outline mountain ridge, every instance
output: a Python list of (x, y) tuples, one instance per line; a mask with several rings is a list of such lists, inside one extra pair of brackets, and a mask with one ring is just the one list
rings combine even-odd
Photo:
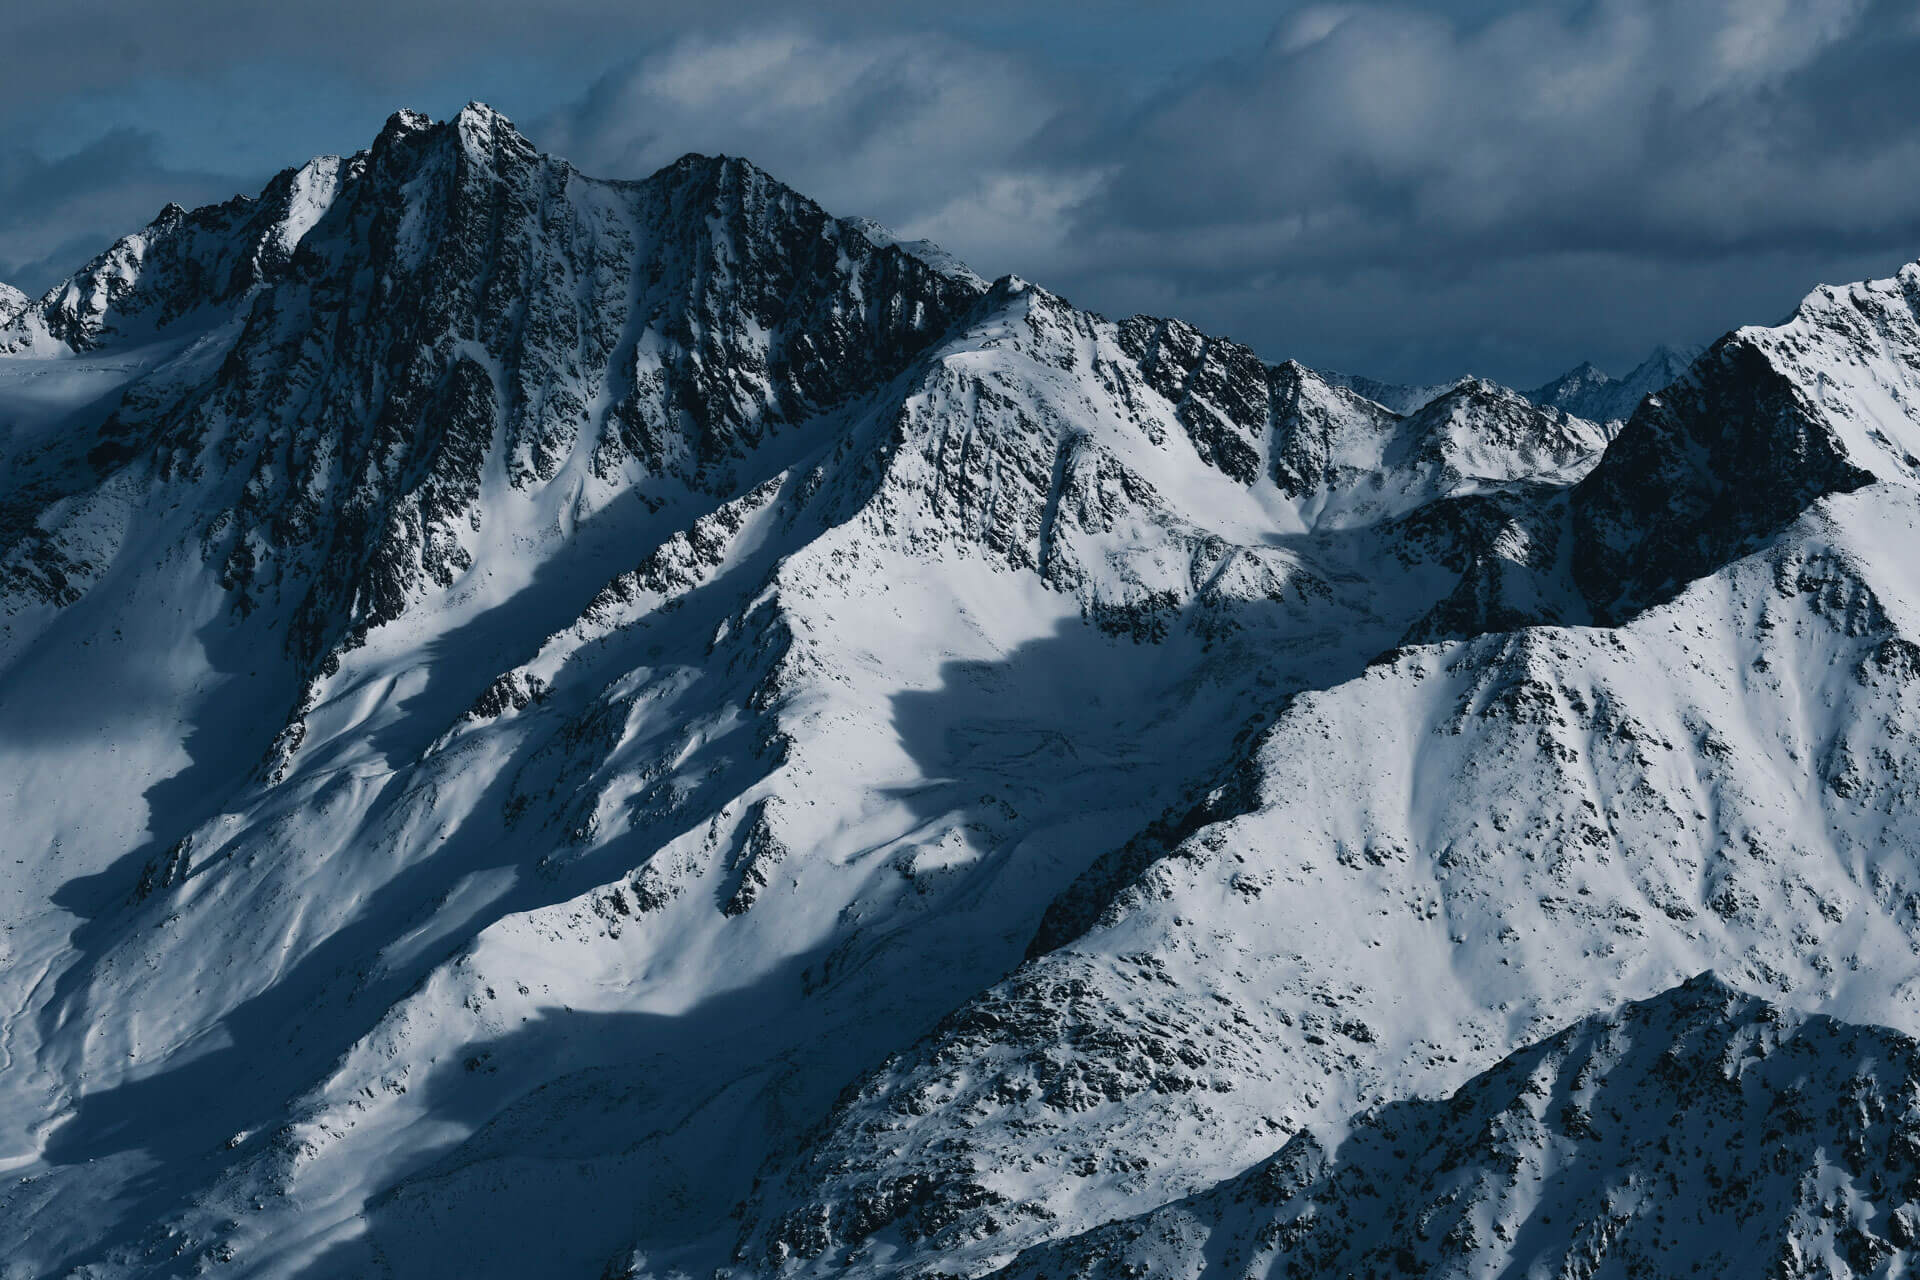
[[(1560, 1271), (1620, 1267), (1641, 1274), (1733, 1273), (1823, 1266), (1835, 1274), (1864, 1274), (1909, 1257), (1920, 1242), (1913, 1086), (1916, 1045), (1905, 1036), (1781, 1010), (1705, 974), (1657, 996), (1584, 1021), (1499, 1063), (1443, 1102), (1396, 1103), (1360, 1117), (1337, 1145), (1303, 1134), (1241, 1178), (1140, 1219), (1105, 1225), (1083, 1237), (1026, 1253), (997, 1275), (1068, 1277), (1222, 1274), (1292, 1276), (1546, 1267)], [(1787, 1163), (1802, 1168), (1794, 1194), (1768, 1202)], [(1823, 1117), (1844, 1116), (1837, 1142), (1823, 1146)]]
[(1537, 404), (1560, 408), (1576, 416), (1602, 423), (1627, 420), (1646, 396), (1660, 391), (1679, 379), (1703, 352), (1701, 347), (1678, 349), (1663, 345), (1657, 346), (1641, 363), (1618, 379), (1585, 361), (1526, 395)]
[[(5, 323), (0, 396), (0, 800), (24, 857), (4, 937), (0, 1160), (15, 1272), (107, 1275), (516, 1273), (988, 1273), (1026, 1249), (1205, 1190), (1362, 1105), (1455, 1085), (1541, 1034), (1709, 966), (1800, 997), (1900, 1012), (1914, 586), (1882, 555), (1914, 518), (1900, 351), (1917, 352), (1914, 275), (1815, 295), (1787, 328), (1731, 334), (1617, 429), (1470, 379), (1402, 415), (1324, 376), (1165, 318), (1108, 319), (824, 210), (741, 160), (689, 156), (638, 182), (589, 180), (477, 104), (444, 124), (397, 112), (368, 151), (283, 172), (260, 199), (164, 214)], [(1857, 929), (1855, 995), (1816, 962), (1843, 919)], [(1423, 1008), (1371, 974), (1380, 950), (1429, 980)], [(1396, 913), (1394, 930), (1361, 929), (1362, 901)], [(1777, 928), (1757, 915), (1759, 884), (1785, 904)], [(1509, 947), (1562, 986), (1529, 986)]]
[[(1446, 1081), (1463, 1028), (1480, 1051), (1519, 1040), (1569, 1002), (1601, 1005), (1646, 987), (1676, 955), (1731, 967), (1775, 990), (1838, 997), (1855, 971), (1865, 1007), (1911, 1027), (1913, 936), (1900, 902), (1914, 872), (1902, 828), (1915, 714), (1896, 672), (1913, 639), (1912, 585), (1888, 554), (1916, 519), (1899, 422), (1881, 416), (1904, 365), (1855, 367), (1856, 329), (1913, 336), (1912, 267), (1898, 279), (1813, 294), (1795, 326), (1730, 335), (1674, 395), (1647, 402), (1571, 494), (1577, 526), (1625, 491), (1649, 495), (1639, 532), (1685, 547), (1691, 581), (1676, 594), (1657, 562), (1625, 548), (1616, 562), (1648, 591), (1605, 628), (1538, 626), (1388, 654), (1357, 678), (1291, 699), (1236, 786), (1096, 878), (1022, 970), (877, 1070), (763, 1196), (796, 1206), (748, 1224), (742, 1261), (764, 1265), (797, 1255), (820, 1272), (886, 1247), (898, 1211), (910, 1238), (982, 1269), (1022, 1247), (1074, 1197), (1076, 1215), (1112, 1214), (1141, 1191), (1142, 1171), (1100, 1153), (1152, 1149), (1151, 1182), (1182, 1159), (1195, 1171), (1168, 1186), (1174, 1197), (1251, 1152), (1246, 1134), (1301, 1125), (1300, 1108), (1354, 1107), (1371, 1058), (1405, 1056)], [(1722, 436), (1741, 439), (1754, 475), (1731, 487), (1706, 465)], [(1821, 939), (1843, 918), (1885, 939), (1834, 958)], [(1050, 1183), (1019, 1136), (1039, 1131), (1075, 1174)], [(1405, 1009), (1399, 987), (1414, 973), (1459, 975), (1422, 990), (1425, 1010)], [(1757, 500), (1736, 520), (1701, 514), (1734, 489)], [(1785, 701), (1787, 672), (1828, 673)], [(1450, 1034), (1418, 1035), (1444, 997)], [(1753, 524), (1792, 507), (1800, 512), (1786, 527)], [(1413, 913), (1382, 933), (1366, 916)], [(1355, 937), (1314, 926), (1319, 919), (1349, 921)], [(889, 1187), (925, 1189), (896, 1208)], [(1183, 1072), (1181, 1046), (1209, 1045)], [(1383, 1025), (1409, 1037), (1383, 1049)], [(1794, 870), (1779, 870), (1784, 831)], [(1263, 906), (1284, 882), (1283, 910)], [(1596, 972), (1591, 956), (1622, 957)]]

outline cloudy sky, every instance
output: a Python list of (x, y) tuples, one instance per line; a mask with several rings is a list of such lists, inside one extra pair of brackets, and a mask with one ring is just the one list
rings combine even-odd
[(1656, 343), (1705, 342), (1735, 324), (1776, 320), (1813, 284), (1888, 274), (1920, 253), (1920, 10), (1914, 0), (1436, 0), (1418, 4), (1186, 3), (1135, 0), (947, 5), (820, 0), (806, 7), (749, 0), (351, 0), (263, 6), (248, 0), (71, 0), (9, 16), (0, 70), (0, 278), (37, 292), (169, 201), (224, 199), (313, 154), (361, 149), (397, 105), (448, 115), (470, 98), (492, 102), (540, 145), (602, 175), (640, 176), (688, 150), (746, 155), (839, 213), (861, 213), (942, 242), (989, 276), (1014, 271), (1105, 313), (1176, 314), (1281, 358), (1414, 381), (1477, 373), (1528, 386), (1585, 357), (1621, 373)]

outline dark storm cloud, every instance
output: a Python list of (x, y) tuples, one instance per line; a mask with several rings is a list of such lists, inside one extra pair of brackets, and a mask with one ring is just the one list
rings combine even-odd
[(1052, 139), (1084, 114), (1099, 90), (1064, 79), (1021, 55), (989, 50), (944, 34), (906, 33), (829, 38), (800, 27), (778, 26), (743, 35), (685, 37), (605, 77), (577, 104), (528, 126), (537, 143), (599, 174), (643, 174), (690, 150), (745, 155), (834, 210), (875, 217), (908, 234), (947, 238), (991, 272), (1010, 262), (1051, 256), (1051, 237), (1067, 224), (1069, 208), (1096, 192), (1099, 169), (1069, 157)]
[(1529, 382), (1587, 355), (1623, 369), (1657, 341), (1703, 341), (1735, 323), (1772, 320), (1819, 280), (1889, 272), (1920, 247), (1920, 29), (1910, 4), (1833, 0), (1602, 0), (1587, 5), (1537, 4), (1467, 20), (1423, 9), (1377, 5), (1318, 6), (1291, 13), (1259, 48), (1202, 66), (1140, 106), (1101, 98), (1092, 81), (1046, 76), (1014, 54), (910, 37), (820, 39), (800, 31), (684, 40), (605, 78), (583, 102), (547, 122), (542, 140), (596, 168), (644, 172), (688, 147), (747, 153), (836, 208), (861, 210), (945, 243), (985, 271), (1018, 270), (1101, 309), (1175, 312), (1279, 354), (1425, 379), (1471, 369)]
[[(239, 60), (269, 58), (347, 72), (377, 90), (403, 91), (445, 68), (555, 51), (587, 60), (586, 79), (626, 53), (636, 53), (668, 35), (697, 30), (722, 30), (791, 17), (797, 8), (783, 0), (545, 0), (534, 6), (522, 0), (341, 0), (262, 3), (258, 0), (66, 0), (59, 4), (19, 6), (5, 17), (6, 40), (0, 43), (0, 83), (8, 87), (0, 118), (42, 110), (49, 100), (80, 92), (113, 90), (136, 76), (212, 76)], [(817, 0), (799, 10), (816, 22), (859, 25), (936, 24), (953, 7), (888, 0)], [(966, 15), (975, 23), (1029, 24), (1030, 5), (1012, 0), (971, 0)], [(1084, 12), (1091, 19), (1104, 20), (1116, 11), (1164, 8), (1152, 0), (1089, 0)]]
[(1422, 12), (1378, 6), (1325, 7), (1293, 16), (1257, 56), (1215, 68), (1116, 127), (1103, 152), (1115, 162), (1108, 183), (1075, 213), (1076, 260), (1065, 275), (1093, 279), (1104, 263), (1154, 264), (1115, 294), (1207, 316), (1263, 345), (1330, 362), (1365, 361), (1371, 352), (1427, 350), (1401, 372), (1425, 377), (1470, 364), (1524, 379), (1544, 375), (1580, 347), (1617, 367), (1653, 340), (1704, 338), (1736, 320), (1767, 321), (1833, 268), (1887, 273), (1920, 248), (1920, 32), (1912, 5), (1831, 0), (1603, 0), (1589, 5), (1528, 7), (1467, 29)]
[[(92, 21), (127, 38), (77, 71), (40, 65), (72, 32), (51, 7), (0, 58), (0, 75), (41, 75), (45, 92), (85, 93), (71, 79), (176, 75), (232, 49), (300, 50), (306, 65), (360, 85), (372, 120), (415, 93), (437, 75), (516, 112), (534, 140), (600, 174), (640, 175), (690, 149), (745, 154), (837, 211), (866, 214), (943, 242), (988, 274), (1017, 270), (1100, 310), (1174, 312), (1279, 356), (1421, 380), (1472, 370), (1525, 383), (1587, 356), (1620, 369), (1656, 341), (1700, 341), (1735, 323), (1773, 320), (1816, 282), (1887, 273), (1920, 250), (1920, 12), (1909, 0), (1624, 0), (1281, 6), (1171, 6), (1141, 0), (1052, 10), (1002, 3), (943, 10), (840, 0), (795, 23), (753, 0), (634, 7), (576, 0), (549, 7), (531, 33), (519, 4), (188, 5), (159, 10), (94, 0)], [(164, 171), (150, 147), (138, 164), (75, 161), (76, 202), (112, 203), (115, 172), (132, 175), (123, 203), (145, 216)], [(0, 237), (0, 269), (26, 245), (55, 198), (26, 194), (38, 213)], [(521, 92), (540, 57), (547, 94)], [(487, 58), (522, 68), (505, 87)], [(0, 168), (0, 197), (23, 188)], [(1210, 57), (1174, 57), (1211, 39)]]
[(25, 148), (0, 148), (0, 280), (36, 291), (49, 285), (105, 246), (102, 229), (111, 228), (115, 234), (142, 226), (170, 200), (188, 204), (221, 200), (234, 193), (233, 178), (173, 170), (158, 161), (154, 136), (122, 128), (111, 131), (75, 153), (50, 161)]
[(1804, 246), (1809, 237), (1860, 241), (1911, 228), (1920, 190), (1904, 170), (1920, 137), (1920, 80), (1909, 73), (1919, 46), (1911, 4), (1823, 0), (1606, 0), (1572, 11), (1525, 9), (1468, 33), (1413, 11), (1357, 6), (1309, 11), (1284, 24), (1259, 58), (1197, 81), (1118, 130), (1113, 149), (1126, 158), (1100, 209), (1104, 224), (1140, 230), (1241, 228), (1252, 241), (1379, 259), (1447, 245), (1476, 253), (1575, 249), (1692, 254)]

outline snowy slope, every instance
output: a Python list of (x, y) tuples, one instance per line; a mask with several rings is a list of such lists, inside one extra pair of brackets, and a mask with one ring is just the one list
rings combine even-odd
[(289, 169), (255, 199), (163, 215), (44, 296), (0, 309), (0, 1170), (0, 1275), (522, 1275), (986, 1272), (1025, 1248), (1199, 1192), (1372, 1101), (1449, 1089), (1543, 1031), (1713, 966), (1743, 985), (1910, 1029), (1914, 583), (1892, 552), (1911, 538), (1915, 277), (1814, 298), (1790, 326), (1732, 334), (1618, 433), (1470, 379), (1401, 412), (1173, 320), (1100, 318), (1013, 277), (989, 283), (938, 249), (830, 215), (744, 160), (692, 156), (635, 183), (588, 179), (476, 104), (444, 124), (400, 112), (366, 152)]
[(1566, 484), (1597, 462), (1607, 440), (1594, 424), (1540, 409), (1496, 384), (1467, 378), (1404, 418), (1332, 385), (1312, 371), (1291, 362), (1280, 370), (1284, 402), (1275, 472), (1277, 482), (1299, 502), (1304, 516), (1315, 527), (1368, 525), (1405, 514), (1443, 499), (1496, 489), (1521, 479)]
[[(172, 215), (109, 263), (172, 263), (173, 272), (131, 273), (65, 355), (43, 342), (103, 269), (96, 262), (19, 322), (34, 341), (0, 367), (10, 409), (0, 750), (17, 881), (9, 885), (4, 1159), (41, 1171), (7, 1192), (37, 1271), (134, 1227), (217, 1171), (233, 1132), (267, 1126), (392, 1004), (489, 920), (527, 904), (563, 900), (619, 871), (605, 860), (555, 881), (537, 875), (542, 852), (505, 828), (492, 755), (473, 751), (415, 777), (421, 754), (510, 668), (675, 530), (837, 436), (834, 426), (762, 448), (766, 438), (872, 392), (973, 301), (979, 286), (884, 246), (737, 161), (688, 160), (641, 184), (599, 184), (536, 156), (493, 113), (474, 107), (446, 126), (397, 115), (370, 151), (342, 162), (334, 203), (300, 218), (298, 247), (271, 281), (217, 286), (190, 307), (175, 285), (248, 261), (261, 219)], [(724, 707), (668, 708), (681, 742), (728, 714)], [(112, 1118), (126, 1106), (158, 1117), (141, 1133)], [(248, 1088), (225, 1087), (221, 1062), (247, 1062)], [(488, 792), (480, 833), (453, 838)], [(706, 634), (680, 641), (700, 666)]]
[(1898, 441), (1914, 429), (1883, 410), (1914, 385), (1912, 271), (1846, 298), (1817, 295), (1789, 327), (1736, 333), (1701, 360), (1686, 383), (1643, 409), (1573, 489), (1539, 496), (1573, 551), (1535, 578), (1620, 626), (1536, 626), (1392, 652), (1352, 680), (1293, 696), (1244, 761), (1198, 804), (1102, 862), (1051, 907), (1024, 966), (845, 1094), (827, 1125), (769, 1168), (742, 1231), (741, 1262), (835, 1270), (852, 1260), (881, 1271), (928, 1249), (969, 1270), (991, 1266), (1067, 1222), (1115, 1218), (1232, 1176), (1294, 1133), (1393, 1095), (1441, 1092), (1554, 1024), (1649, 993), (1703, 968), (1854, 1016), (1917, 1030), (1916, 829), (1915, 581), (1900, 553), (1920, 519)]
[(1591, 1017), (1479, 1074), (1446, 1100), (1397, 1102), (1365, 1115), (1336, 1137), (1301, 1136), (1233, 1181), (1167, 1207), (1025, 1254), (1001, 1276), (1057, 1280), (1157, 1276), (1305, 1277), (1359, 1275), (1822, 1275), (1845, 1277), (1907, 1273), (1920, 1246), (1920, 1046), (1906, 1036), (1781, 1009), (1704, 975), (1641, 1003)]

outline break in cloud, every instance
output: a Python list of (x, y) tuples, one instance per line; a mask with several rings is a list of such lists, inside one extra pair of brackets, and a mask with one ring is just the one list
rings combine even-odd
[[(1149, 87), (1059, 59), (1057, 48), (985, 44), (887, 17), (885, 8), (837, 28), (771, 25), (742, 4), (716, 6), (725, 19), (656, 44), (563, 108), (521, 123), (540, 144), (600, 173), (641, 175), (690, 149), (745, 154), (838, 212), (863, 213), (942, 242), (987, 274), (1016, 270), (1102, 311), (1176, 313), (1281, 357), (1423, 381), (1471, 370), (1527, 384), (1587, 356), (1620, 371), (1656, 341), (1703, 341), (1735, 323), (1773, 320), (1816, 282), (1888, 273), (1920, 246), (1920, 15), (1909, 0), (1549, 0), (1502, 8), (1460, 4), (1295, 7), (1263, 42)], [(0, 265), (31, 259), (34, 224), (0, 221)], [(0, 208), (32, 170), (0, 161)], [(45, 226), (74, 225), (42, 210)]]

